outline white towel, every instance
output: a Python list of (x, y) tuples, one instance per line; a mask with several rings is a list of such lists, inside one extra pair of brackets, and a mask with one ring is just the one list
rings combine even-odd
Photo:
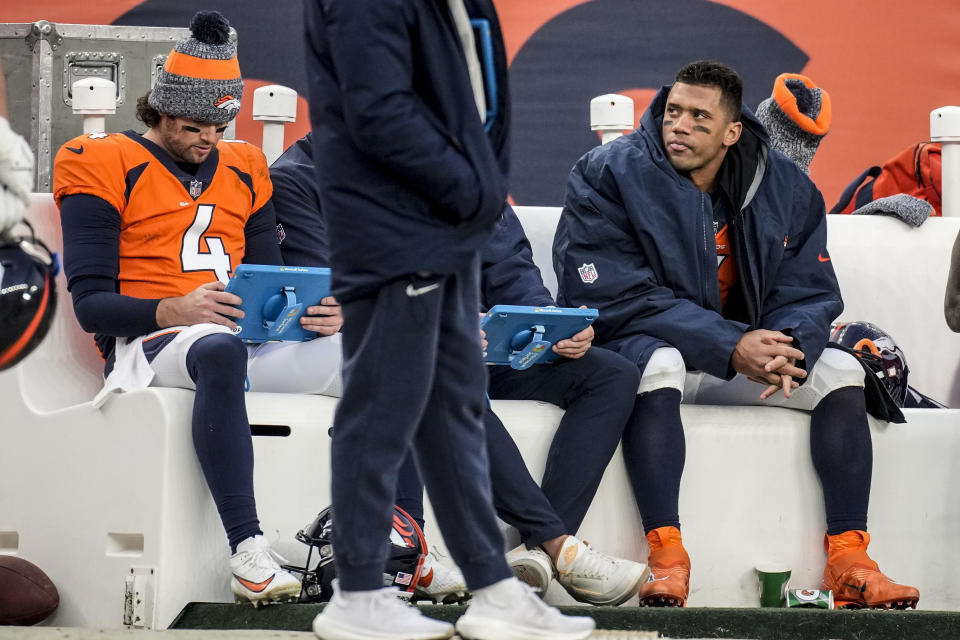
[(166, 357), (173, 358), (174, 366), (177, 371), (177, 379), (182, 383), (191, 384), (185, 362), (186, 352), (193, 343), (201, 337), (215, 333), (233, 333), (230, 329), (221, 325), (209, 323), (201, 323), (196, 325), (165, 328), (144, 336), (133, 338), (116, 338), (114, 367), (104, 381), (104, 385), (93, 400), (93, 408), (99, 408), (115, 393), (134, 391), (149, 387), (158, 373), (144, 355), (143, 342), (162, 334), (174, 331), (178, 333), (174, 341), (164, 347)]

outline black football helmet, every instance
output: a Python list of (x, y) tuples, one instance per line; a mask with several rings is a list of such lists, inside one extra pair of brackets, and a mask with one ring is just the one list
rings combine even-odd
[(831, 327), (830, 340), (855, 351), (857, 355), (880, 380), (898, 407), (903, 407), (908, 395), (908, 376), (909, 370), (904, 353), (890, 335), (872, 323), (864, 321), (836, 322)]
[(33, 228), (22, 222), (30, 231), (29, 237), (18, 237), (9, 232), (0, 235), (0, 370), (14, 366), (30, 353), (44, 338), (50, 327), (56, 308), (55, 277), (59, 269), (58, 257), (33, 235)]
[[(335, 577), (334, 552), (332, 541), (333, 514), (332, 507), (327, 507), (319, 513), (315, 519), (296, 534), (296, 538), (309, 547), (307, 558), (304, 566), (286, 565), (282, 567), (300, 577), (302, 587), (299, 602), (328, 602), (333, 595), (332, 581)], [(393, 522), (388, 541), (389, 553), (383, 577), (384, 586), (398, 588), (401, 596), (411, 597), (420, 578), (425, 557), (428, 551), (422, 531), (416, 521), (398, 506), (394, 506)], [(312, 566), (314, 551), (318, 552), (316, 564)]]

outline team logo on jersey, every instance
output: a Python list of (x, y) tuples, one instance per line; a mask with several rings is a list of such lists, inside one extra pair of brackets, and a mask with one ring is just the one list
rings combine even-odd
[(279, 222), (276, 227), (276, 232), (277, 236), (278, 244), (282, 243), (286, 237), (285, 231), (282, 226)]
[(191, 197), (195, 199), (199, 197), (202, 193), (203, 185), (202, 181), (198, 180), (191, 180), (189, 187), (189, 193)]
[(239, 100), (228, 94), (215, 101), (214, 105), (219, 108), (229, 111), (239, 111), (241, 104)]
[(595, 263), (584, 263), (578, 270), (581, 280), (588, 285), (594, 282), (598, 279), (598, 273), (594, 264)]

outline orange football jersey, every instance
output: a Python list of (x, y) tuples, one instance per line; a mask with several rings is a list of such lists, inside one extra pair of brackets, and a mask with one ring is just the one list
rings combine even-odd
[(716, 234), (716, 246), (718, 265), (718, 283), (720, 296), (721, 310), (725, 307), (730, 291), (734, 288), (737, 280), (737, 273), (736, 268), (728, 238), (728, 225), (724, 225)]
[(133, 132), (82, 135), (68, 142), (59, 150), (54, 163), (54, 196), (58, 206), (64, 196), (79, 194), (96, 196), (111, 204), (120, 213), (119, 271), (120, 293), (139, 298), (161, 298), (185, 295), (199, 286), (218, 279), (225, 282), (243, 259), (245, 251), (244, 228), (250, 215), (267, 203), (273, 193), (265, 157), (257, 147), (241, 142), (221, 141), (199, 168), (195, 177), (184, 173), (160, 147)]

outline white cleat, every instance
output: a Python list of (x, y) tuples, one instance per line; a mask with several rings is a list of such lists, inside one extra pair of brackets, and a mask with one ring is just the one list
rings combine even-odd
[(413, 602), (424, 601), (431, 601), (438, 604), (458, 604), (469, 600), (470, 595), (461, 572), (455, 567), (449, 567), (441, 561), (441, 554), (436, 547), (431, 547), (430, 551), (425, 557), (420, 578), (415, 588), (412, 598)]
[(618, 606), (634, 595), (649, 576), (649, 569), (646, 564), (617, 558), (596, 550), (572, 536), (567, 536), (562, 544), (556, 564), (558, 575), (558, 581), (571, 596), (578, 601), (599, 606)]
[(446, 640), (454, 635), (454, 625), (426, 617), (417, 609), (407, 604), (397, 596), (396, 588), (386, 588), (370, 591), (344, 592), (339, 589), (338, 582), (333, 581), (333, 596), (322, 612), (315, 617), (312, 627), (314, 634), (321, 640)]
[(266, 539), (261, 534), (246, 539), (237, 546), (237, 551), (230, 559), (230, 566), (232, 574), (231, 587), (236, 602), (241, 603), (251, 602), (255, 607), (261, 604), (272, 604), (282, 602), (296, 602), (299, 598), (302, 584), (289, 572), (281, 568), (279, 562), (286, 561), (272, 549)]
[(534, 589), (515, 578), (509, 578), (474, 592), (471, 604), (456, 623), (456, 630), (465, 640), (586, 640), (595, 629), (595, 621), (589, 617), (565, 616), (553, 607), (546, 604), (536, 593)]
[(555, 575), (555, 570), (549, 555), (539, 547), (528, 549), (522, 544), (505, 554), (507, 561), (515, 577), (534, 588), (543, 597), (546, 593), (550, 583)]

